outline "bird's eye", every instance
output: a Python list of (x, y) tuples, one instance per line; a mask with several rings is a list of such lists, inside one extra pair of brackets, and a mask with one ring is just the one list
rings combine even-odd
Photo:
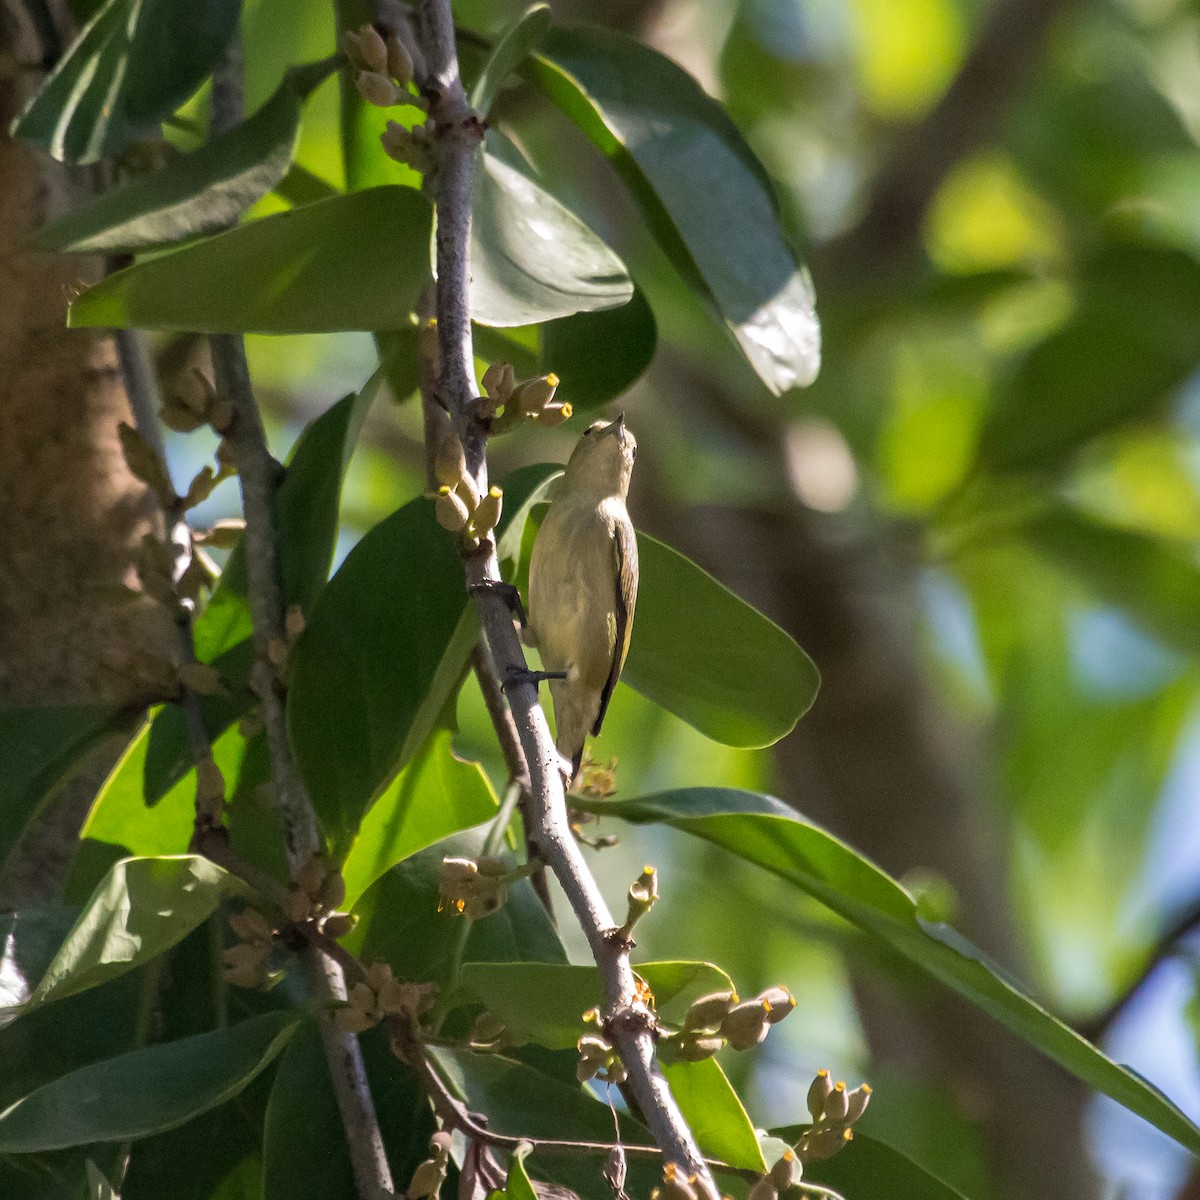
[(584, 431), (583, 435), (585, 438), (590, 435), (594, 430), (590, 427)]
[(631, 458), (636, 460), (637, 454), (637, 449), (638, 448), (634, 447), (631, 452)]

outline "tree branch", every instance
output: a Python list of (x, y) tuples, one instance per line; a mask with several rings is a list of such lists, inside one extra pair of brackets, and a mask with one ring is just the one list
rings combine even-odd
[(1108, 1032), (1130, 1002), (1164, 961), (1182, 952), (1181, 943), (1200, 927), (1200, 900), (1196, 900), (1179, 912), (1155, 941), (1144, 963), (1134, 979), (1109, 1006), (1093, 1017), (1077, 1026), (1078, 1032), (1092, 1042), (1099, 1043)]
[[(212, 335), (210, 342), (217, 385), (232, 402), (235, 417), (227, 436), (237, 462), (246, 525), (244, 539), (248, 600), (251, 611), (256, 660), (251, 683), (261, 702), (262, 716), (280, 807), (288, 866), (293, 878), (322, 848), (315, 815), (287, 738), (284, 683), (275, 666), (273, 649), (286, 645), (285, 612), (275, 544), (274, 497), (281, 470), (269, 451), (251, 381), (241, 335)], [(330, 1011), (320, 1014), (318, 1026), (342, 1122), (359, 1200), (379, 1200), (394, 1195), (393, 1183), (357, 1037), (335, 1029)], [(236, 39), (214, 76), (211, 131), (218, 134), (236, 125), (242, 117), (241, 51)], [(301, 953), (308, 989), (319, 1005), (346, 1001), (346, 989), (341, 967), (313, 947)]]
[[(603, 1029), (625, 1065), (631, 1091), (665, 1159), (697, 1178), (703, 1191), (714, 1198), (719, 1195), (709, 1169), (654, 1059), (654, 1017), (638, 997), (626, 945), (611, 936), (616, 926), (569, 827), (559, 760), (535, 686), (516, 674), (527, 667), (511, 616), (502, 598), (487, 586), (501, 581), (494, 540), (490, 534), (466, 560), (467, 583), (475, 599), (487, 645), (498, 678), (515, 680), (505, 690), (530, 783), (531, 835), (540, 856), (560, 883), (588, 941), (603, 984)], [(459, 74), (449, 0), (423, 0), (419, 10), (422, 47), (430, 73), (424, 88), (430, 104), (436, 168), (437, 238), (437, 325), (440, 365), (436, 399), (450, 414), (480, 495), (487, 493), (486, 428), (478, 418), (468, 292), (472, 181), (483, 128), (468, 104)]]

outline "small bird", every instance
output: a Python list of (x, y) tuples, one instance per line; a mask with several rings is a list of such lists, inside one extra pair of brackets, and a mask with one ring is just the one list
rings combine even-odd
[(595, 422), (586, 430), (567, 463), (565, 473), (536, 538), (530, 562), (528, 640), (539, 649), (550, 687), (555, 717), (557, 750), (571, 766), (571, 780), (578, 776), (586, 736), (598, 734), (629, 647), (638, 583), (637, 539), (625, 505), (637, 446), (621, 415), (611, 423)]

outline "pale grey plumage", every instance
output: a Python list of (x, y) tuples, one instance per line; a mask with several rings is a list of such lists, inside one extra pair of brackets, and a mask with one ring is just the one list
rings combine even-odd
[(612, 423), (593, 423), (577, 445), (535, 541), (530, 566), (529, 593), (529, 623), (546, 671), (567, 673), (567, 678), (550, 680), (556, 727), (556, 746), (577, 775), (587, 735), (598, 733), (628, 650), (637, 592), (638, 572), (636, 537), (625, 504), (636, 448), (635, 438), (625, 427), (623, 415)]

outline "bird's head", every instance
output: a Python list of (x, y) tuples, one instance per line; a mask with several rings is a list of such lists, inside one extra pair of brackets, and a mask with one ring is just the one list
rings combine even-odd
[(601, 496), (616, 495), (624, 497), (627, 493), (637, 449), (636, 440), (626, 426), (623, 412), (612, 422), (594, 422), (584, 433), (572, 454), (566, 468), (566, 483), (573, 493)]

